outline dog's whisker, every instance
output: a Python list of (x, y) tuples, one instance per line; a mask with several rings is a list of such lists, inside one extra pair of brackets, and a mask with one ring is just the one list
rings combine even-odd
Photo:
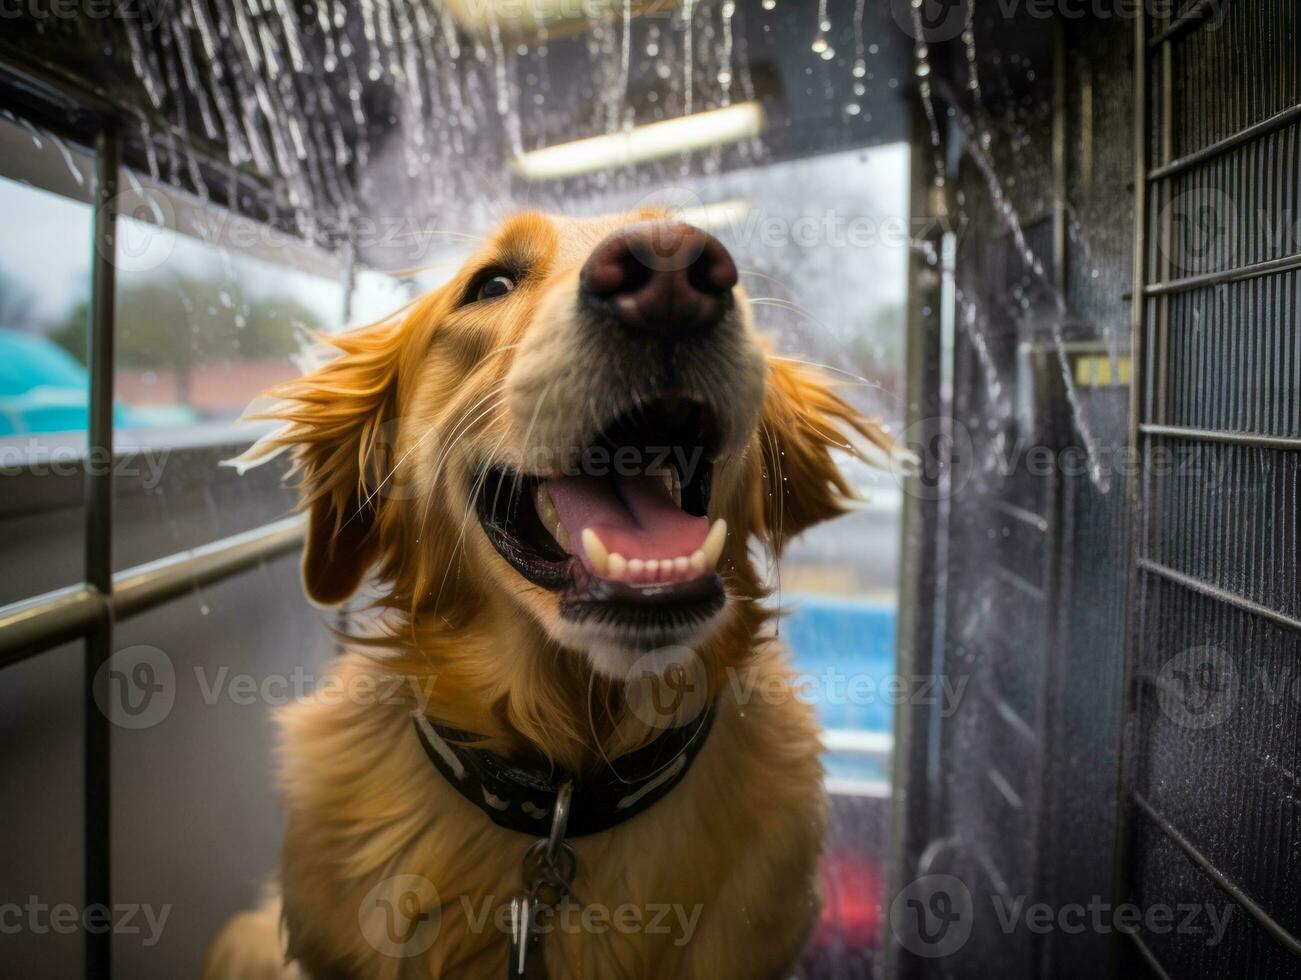
[(497, 405), (493, 405), (471, 418), (470, 415), (486, 402), (494, 398), (504, 390), (506, 384), (504, 380), (494, 386), (458, 415), (458, 420), (452, 427), (431, 470), (431, 482), (436, 483), (441, 475), (443, 465), (452, 451), (468, 434), (471, 427), (482, 418), (497, 409)]
[[(547, 399), (558, 383), (558, 379), (548, 383), (539, 397), (522, 440), (520, 452), (526, 457), (530, 451), (530, 442), (534, 428)], [(516, 467), (512, 481), (512, 497), (518, 492), (521, 478), (521, 470)]]
[(775, 487), (777, 514), (776, 533), (773, 539), (775, 545), (769, 554), (769, 573), (776, 575), (776, 591), (779, 603), (782, 587), (781, 566), (776, 554), (780, 549), (784, 532), (785, 512), (785, 481), (781, 459), (782, 455), (774, 434), (766, 422), (760, 425), (760, 432), (768, 444), (775, 473)]
[(770, 359), (813, 367), (846, 377), (859, 385), (875, 390), (884, 390), (884, 386), (880, 383), (871, 381), (850, 371), (823, 363), (810, 361), (787, 356), (770, 355)]
[(375, 488), (363, 501), (360, 510), (367, 508), (394, 475), (405, 460), (425, 443), (434, 434), (434, 430), (430, 429), (416, 441), (414, 445), (404, 453), (390, 469), (387, 475), (379, 482)]
[[(432, 486), (437, 486), (442, 475), (444, 466), (449, 459), (453, 450), (469, 432), (475, 423), (496, 409), (496, 405), (491, 406), (472, 418), (469, 415), (485, 403), (500, 394), (505, 388), (504, 378), (461, 413), (448, 436), (446, 444), (440, 448), (440, 452), (432, 468), (430, 480)], [(435, 494), (426, 494), (419, 524), (422, 528), (428, 527), (435, 498)]]
[[(460, 528), (458, 536), (452, 550), (452, 558), (444, 572), (434, 604), (436, 608), (441, 599), (450, 572), (453, 565), (459, 562), (463, 549), (466, 532), (471, 512), (487, 478), (489, 470), (485, 467), (472, 485), (468, 500), (460, 522)], [(504, 433), (497, 441), (490, 454), (490, 458), (498, 453), (509, 435)]]
[(793, 313), (817, 327), (824, 330), (829, 329), (825, 323), (802, 306), (792, 301), (779, 297), (759, 297), (750, 299), (750, 304), (755, 307), (769, 307)]

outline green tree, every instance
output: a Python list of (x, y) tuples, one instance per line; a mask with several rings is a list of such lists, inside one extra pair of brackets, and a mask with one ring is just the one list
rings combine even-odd
[[(281, 295), (244, 303), (237, 289), (221, 283), (175, 275), (127, 285), (118, 292), (116, 311), (116, 355), (118, 367), (176, 373), (182, 403), (188, 403), (189, 374), (198, 366), (229, 361), (286, 357), (298, 349), (297, 332), (322, 327), (314, 313), (296, 300)], [(73, 308), (62, 325), (49, 336), (84, 364), (87, 360), (89, 311), (86, 301)]]

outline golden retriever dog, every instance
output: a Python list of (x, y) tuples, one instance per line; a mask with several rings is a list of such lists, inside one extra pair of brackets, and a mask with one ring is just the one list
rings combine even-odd
[(774, 356), (760, 340), (733, 259), (718, 239), (653, 211), (583, 221), (528, 213), (508, 219), (447, 284), (379, 324), (331, 339), (337, 358), (271, 393), (280, 428), (249, 451), (252, 461), (292, 450), (308, 517), (302, 569), (307, 595), (322, 606), (345, 603), (365, 581), (377, 592), (377, 635), (347, 638), (324, 694), (282, 710), (281, 787), (289, 821), (273, 900), (229, 922), (207, 954), (206, 977), (482, 978), (766, 980), (787, 975), (820, 911), (815, 877), (826, 812), (818, 730), (776, 640), (764, 569), (792, 536), (843, 511), (852, 493), (832, 452), (889, 453), (892, 443), (803, 363)]

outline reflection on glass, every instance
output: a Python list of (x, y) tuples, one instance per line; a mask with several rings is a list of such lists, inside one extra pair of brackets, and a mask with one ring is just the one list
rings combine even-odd
[(51, 433), (85, 432), (87, 417), (88, 390), (84, 322), (78, 336), (83, 346), (70, 351), (67, 328), (73, 317), (85, 317), (90, 280), (91, 208), (87, 205), (0, 176), (0, 210), (10, 228), (23, 228), (23, 235), (0, 235), (0, 437), (35, 436)]
[(120, 428), (165, 430), (169, 441), (183, 445), (204, 431), (209, 442), (213, 428), (225, 430), (257, 396), (271, 386), (298, 374), (293, 358), (309, 341), (310, 332), (337, 329), (342, 305), (341, 283), (276, 263), (274, 253), (252, 255), (185, 234), (176, 234), (131, 216), (120, 217), (119, 240), (136, 242), (139, 256), (139, 244), (162, 237), (168, 246), (151, 260), (120, 264), (118, 271), (116, 396), (124, 407)]

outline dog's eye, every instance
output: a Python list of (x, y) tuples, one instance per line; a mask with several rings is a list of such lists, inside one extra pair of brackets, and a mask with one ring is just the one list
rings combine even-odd
[(515, 288), (515, 281), (506, 275), (498, 274), (482, 282), (478, 288), (476, 295), (476, 300), (486, 300), (504, 296)]

